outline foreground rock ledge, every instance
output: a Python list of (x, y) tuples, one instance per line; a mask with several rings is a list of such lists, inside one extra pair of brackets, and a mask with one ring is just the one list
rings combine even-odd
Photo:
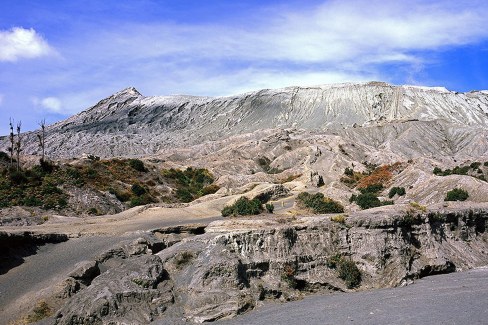
[[(55, 324), (124, 324), (145, 322), (168, 323), (184, 320), (198, 323), (228, 318), (252, 309), (267, 299), (293, 300), (314, 292), (361, 290), (402, 285), (426, 275), (464, 270), (488, 264), (488, 236), (486, 231), (488, 220), (488, 204), (481, 204), (468, 209), (459, 204), (448, 207), (437, 206), (426, 212), (417, 211), (404, 207), (403, 212), (387, 208), (374, 209), (348, 216), (343, 223), (331, 221), (331, 215), (307, 217), (290, 217), (268, 216), (227, 220), (211, 223), (204, 234), (186, 237), (154, 254), (149, 247), (155, 247), (155, 237), (137, 240), (116, 254), (106, 254), (97, 261), (102, 272), (87, 285), (69, 295), (66, 303), (53, 318)], [(362, 274), (361, 285), (355, 289), (348, 289), (344, 281), (338, 278), (336, 270), (330, 267), (328, 259), (337, 254), (355, 262)], [(116, 258), (117, 263), (109, 261)]]

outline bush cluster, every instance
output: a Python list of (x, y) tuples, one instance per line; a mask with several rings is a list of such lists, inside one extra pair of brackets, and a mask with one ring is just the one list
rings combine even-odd
[(212, 184), (214, 181), (212, 174), (206, 169), (188, 167), (184, 170), (176, 169), (168, 169), (162, 170), (162, 175), (173, 182), (176, 189), (175, 195), (180, 202), (190, 202), (200, 197), (208, 194), (212, 194), (219, 190), (219, 188), (216, 184)]
[(385, 205), (391, 205), (395, 203), (392, 201), (381, 201), (378, 197), (378, 192), (382, 190), (383, 186), (380, 184), (372, 184), (365, 187), (359, 189), (360, 195), (352, 194), (349, 200), (350, 204), (354, 202), (362, 209), (368, 209)]
[(447, 192), (445, 199), (445, 201), (465, 201), (469, 196), (468, 192), (462, 189), (458, 188), (454, 188), (453, 190)]
[[(459, 175), (466, 175), (474, 177), (484, 181), (487, 181), (483, 173), (483, 172), (480, 168), (482, 164), (481, 162), (473, 162), (469, 165), (461, 166), (457, 166), (452, 169), (448, 169), (444, 170), (436, 166), (433, 170), (433, 174), (438, 176)], [(487, 161), (482, 165), (488, 166)]]
[(221, 213), (223, 217), (242, 215), (255, 215), (259, 214), (263, 211), (262, 202), (257, 199), (250, 200), (246, 197), (240, 197), (235, 203), (229, 206), (225, 206), (222, 210)]
[(297, 201), (302, 205), (307, 208), (311, 209), (315, 213), (340, 213), (344, 212), (344, 207), (340, 203), (329, 198), (324, 197), (323, 193), (318, 193), (312, 194), (305, 192), (301, 192), (297, 197)]
[(389, 198), (393, 198), (396, 195), (402, 196), (406, 194), (406, 191), (404, 187), (392, 187), (389, 192), (388, 196)]
[(19, 205), (30, 206), (37, 206), (46, 209), (61, 209), (67, 206), (68, 201), (68, 197), (59, 186), (67, 181), (64, 173), (56, 169), (46, 171), (40, 166), (36, 166), (30, 169), (15, 171), (4, 168), (0, 168), (0, 207), (6, 207)]
[(130, 159), (128, 162), (129, 166), (135, 170), (141, 172), (146, 172), (147, 170), (144, 164), (141, 160), (137, 159)]

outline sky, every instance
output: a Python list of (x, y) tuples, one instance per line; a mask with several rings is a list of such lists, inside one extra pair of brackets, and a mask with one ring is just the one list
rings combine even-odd
[(431, 1), (321, 0), (267, 0), (234, 1), (168, 0), (120, 0), (48, 1), (0, 0), (0, 126), (0, 134), (7, 134), (9, 118), (22, 122), (23, 131), (38, 129), (39, 121), (45, 119), (48, 124), (61, 120), (88, 108), (104, 98), (127, 87), (133, 86), (145, 96), (179, 94), (214, 96), (232, 95), (259, 89), (292, 86), (307, 86), (343, 82), (383, 81), (399, 85), (443, 86), (450, 90), (459, 92), (488, 89), (488, 0)]

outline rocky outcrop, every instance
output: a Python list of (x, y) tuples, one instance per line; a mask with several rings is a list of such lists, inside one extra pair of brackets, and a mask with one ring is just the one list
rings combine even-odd
[[(347, 291), (403, 285), (426, 275), (459, 271), (488, 264), (488, 205), (478, 204), (469, 209), (438, 206), (424, 213), (407, 207), (401, 214), (389, 208), (373, 209), (345, 217), (318, 216), (289, 218), (273, 217), (231, 219), (210, 224), (204, 234), (187, 237), (154, 255), (148, 247), (149, 241), (139, 240), (135, 245), (147, 249), (132, 249), (132, 256), (124, 255), (120, 263), (95, 277), (90, 285), (76, 293), (57, 314), (57, 324), (109, 323), (126, 324), (136, 321), (163, 323), (172, 319), (186, 319), (198, 323), (231, 317), (254, 308), (266, 299), (293, 300), (312, 292), (325, 292), (333, 290)], [(333, 261), (339, 259), (351, 261), (361, 271), (361, 283), (354, 288), (339, 277)]]

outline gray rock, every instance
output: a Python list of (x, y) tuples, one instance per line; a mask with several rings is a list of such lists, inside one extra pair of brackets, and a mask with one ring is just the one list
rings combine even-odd
[(168, 280), (160, 258), (153, 255), (143, 255), (126, 259), (119, 267), (110, 269), (94, 279), (90, 286), (76, 294), (71, 299), (55, 316), (56, 324), (135, 324), (148, 323), (157, 316), (162, 314), (169, 304), (173, 303), (172, 286)]
[(100, 274), (100, 270), (99, 270), (97, 261), (84, 261), (77, 263), (74, 270), (67, 275), (72, 278), (78, 281), (85, 285), (89, 285), (94, 278)]

